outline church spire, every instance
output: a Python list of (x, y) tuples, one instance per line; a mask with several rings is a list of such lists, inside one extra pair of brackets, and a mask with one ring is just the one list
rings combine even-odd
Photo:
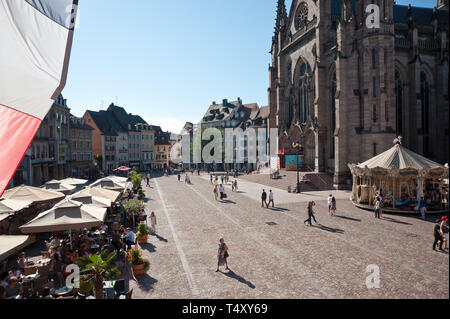
[(274, 30), (274, 35), (273, 40), (274, 44), (278, 42), (278, 36), (280, 32), (284, 32), (286, 27), (287, 19), (287, 13), (286, 9), (285, 0), (278, 0), (277, 7), (277, 13), (276, 22)]

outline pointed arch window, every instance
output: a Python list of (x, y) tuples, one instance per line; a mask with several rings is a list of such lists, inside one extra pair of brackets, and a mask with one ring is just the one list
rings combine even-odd
[(395, 74), (395, 81), (396, 103), (396, 131), (397, 135), (403, 135), (403, 104), (404, 86), (403, 81), (399, 72), (396, 69)]
[(422, 71), (420, 75), (421, 89), (421, 94), (420, 92), (421, 100), (421, 126), (424, 137), (423, 141), (423, 145), (424, 155), (430, 155), (429, 146), (430, 143), (428, 133), (429, 135), (429, 110), (430, 102), (429, 104), (430, 96), (430, 87), (428, 79), (426, 74)]
[(300, 68), (298, 86), (298, 120), (302, 123), (306, 122), (307, 118), (309, 114), (309, 101), (310, 103), (309, 94), (309, 78), (307, 72), (307, 66), (304, 62)]
[(331, 82), (331, 117), (331, 126), (330, 124), (331, 132), (331, 139), (330, 152), (331, 158), (334, 158), (335, 150), (335, 131), (337, 126), (336, 123), (336, 99), (337, 85), (336, 72), (333, 72), (333, 74)]
[(294, 114), (294, 99), (292, 93), (292, 91), (289, 97), (289, 101), (288, 118), (288, 127), (290, 126), (293, 120)]

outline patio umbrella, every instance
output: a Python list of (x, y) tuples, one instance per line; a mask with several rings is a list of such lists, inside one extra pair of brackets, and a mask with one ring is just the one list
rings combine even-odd
[(55, 191), (60, 192), (66, 195), (70, 194), (76, 187), (77, 186), (62, 183), (62, 181), (53, 180), (48, 182), (40, 188), (43, 188), (41, 189), (51, 190)]
[(67, 178), (60, 181), (60, 182), (67, 185), (73, 185), (77, 186), (78, 185), (85, 185), (88, 181), (88, 180), (72, 178)]
[(32, 202), (26, 201), (17, 200), (13, 200), (2, 198), (0, 198), (0, 221), (4, 220), (5, 218), (9, 217), (10, 213), (22, 210), (22, 209), (27, 208), (32, 204)]
[(116, 202), (120, 197), (121, 193), (117, 191), (110, 190), (102, 188), (98, 188), (86, 187), (84, 189), (77, 193), (78, 194), (86, 194), (91, 195), (96, 197), (105, 198), (111, 201), (112, 202)]
[(14, 236), (6, 235), (0, 235), (0, 262), (19, 251), (25, 247), (31, 244), (35, 241), (35, 237), (30, 235), (12, 235)]
[(115, 178), (107, 177), (100, 179), (90, 185), (90, 187), (97, 188), (102, 188), (110, 190), (120, 191), (121, 192), (127, 189), (127, 182), (121, 182)]
[(79, 192), (68, 197), (68, 199), (87, 205), (93, 205), (101, 207), (109, 208), (112, 204), (111, 200), (107, 198), (94, 196), (90, 194)]
[(4, 191), (3, 198), (15, 200), (20, 200), (30, 202), (33, 204), (49, 202), (60, 200), (66, 196), (62, 193), (48, 190), (29, 186), (23, 186), (23, 185)]
[(116, 171), (127, 172), (133, 169), (130, 168), (125, 166), (122, 166), (112, 171)]
[(104, 221), (107, 212), (107, 208), (90, 205), (84, 205), (81, 203), (68, 199), (66, 199), (56, 205), (51, 209), (38, 215), (37, 217), (19, 228), (24, 233), (37, 233), (63, 231), (68, 231), (79, 230), (87, 228), (99, 227)]

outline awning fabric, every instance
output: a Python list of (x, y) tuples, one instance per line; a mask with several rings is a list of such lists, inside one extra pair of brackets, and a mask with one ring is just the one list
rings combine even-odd
[(81, 203), (68, 199), (66, 199), (56, 205), (51, 209), (38, 215), (38, 216), (23, 226), (19, 227), (23, 233), (37, 233), (61, 231), (76, 230), (87, 228), (98, 227), (104, 222), (107, 210), (106, 208), (92, 205), (84, 205)]
[(31, 244), (35, 241), (35, 237), (28, 235), (0, 235), (0, 262), (27, 246)]
[(61, 200), (66, 196), (62, 193), (29, 186), (20, 186), (7, 190), (4, 193), (3, 198), (9, 199), (26, 201), (34, 203), (41, 203), (51, 201)]

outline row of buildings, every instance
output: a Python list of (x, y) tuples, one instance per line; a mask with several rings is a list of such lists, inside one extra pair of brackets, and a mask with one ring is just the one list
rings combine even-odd
[[(248, 136), (245, 136), (244, 147), (244, 157), (237, 161), (237, 154), (239, 151), (239, 142), (234, 137), (233, 146), (233, 163), (227, 163), (225, 149), (225, 130), (228, 129), (242, 130), (245, 134), (248, 129), (254, 129), (257, 134), (259, 129), (262, 128), (266, 129), (268, 124), (269, 110), (269, 106), (259, 107), (257, 103), (243, 104), (242, 99), (238, 97), (236, 101), (229, 101), (225, 99), (220, 103), (212, 102), (202, 119), (196, 124), (186, 123), (179, 135), (179, 142), (184, 137), (189, 138), (192, 142), (196, 133), (200, 136), (204, 135), (204, 131), (209, 128), (215, 128), (222, 132), (222, 153), (221, 159), (216, 162), (209, 163), (203, 158), (196, 160), (194, 157), (194, 146), (191, 147), (190, 153), (190, 160), (186, 163), (178, 162), (186, 169), (198, 168), (216, 170), (227, 170), (225, 171), (249, 169), (253, 170), (257, 169), (260, 162), (249, 159), (248, 148)], [(262, 142), (267, 148), (267, 134), (256, 143)], [(208, 142), (208, 140), (202, 142), (202, 149)]]
[(157, 169), (157, 170), (166, 168), (170, 166), (170, 153), (172, 145), (176, 142), (177, 137), (168, 132), (163, 132), (160, 126), (151, 125), (139, 116), (127, 113), (123, 107), (118, 106), (111, 104), (106, 111), (92, 111), (88, 110), (83, 117), (84, 121), (93, 128), (93, 150), (99, 166), (103, 171), (110, 172), (120, 166), (134, 167), (136, 166), (147, 171)]
[(111, 104), (106, 111), (86, 111), (83, 117), (79, 118), (71, 114), (70, 109), (67, 105), (67, 100), (61, 95), (55, 102), (44, 120), (18, 168), (9, 186), (12, 187), (23, 184), (38, 186), (49, 180), (72, 177), (94, 178), (99, 171), (104, 171), (107, 175), (120, 166), (132, 167), (136, 166), (144, 170), (162, 169), (170, 165), (170, 150), (177, 137), (167, 132), (163, 132), (160, 126), (150, 125), (139, 116), (126, 113), (124, 108)]

